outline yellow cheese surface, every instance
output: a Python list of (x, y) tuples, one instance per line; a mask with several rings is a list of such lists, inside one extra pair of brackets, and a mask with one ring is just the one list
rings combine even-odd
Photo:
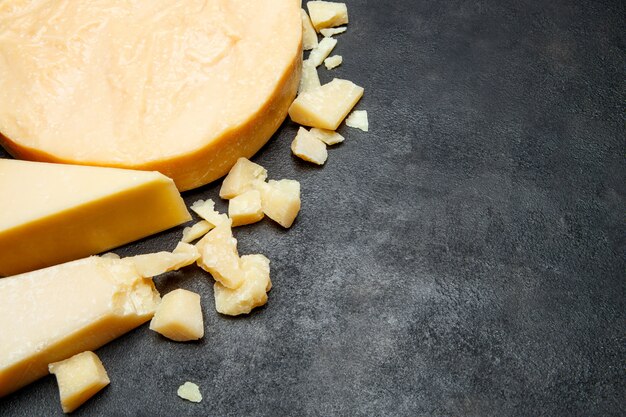
[(263, 146), (284, 120), (299, 83), (302, 46), (302, 19), (299, 2), (292, 0), (159, 0), (141, 1), (5, 0), (0, 4), (0, 143), (14, 156), (23, 159), (96, 165), (159, 171), (173, 179), (180, 190), (195, 188), (223, 176), (240, 156), (250, 157)]
[(199, 294), (183, 289), (177, 289), (164, 296), (153, 317), (150, 324), (150, 329), (155, 331), (172, 340), (181, 342), (184, 341), (197, 340), (203, 337), (204, 333), (204, 329), (203, 318)]
[(0, 207), (0, 276), (12, 275), (45, 267), (99, 253), (175, 226), (192, 219), (172, 180), (159, 173), (119, 169), (30, 162), (5, 159), (0, 159), (0, 193), (2, 200)]
[(47, 374), (48, 364), (66, 359), (80, 352), (95, 349), (151, 319), (160, 299), (152, 280), (139, 275), (132, 260), (124, 259), (91, 257), (11, 277), (0, 279), (0, 398)]

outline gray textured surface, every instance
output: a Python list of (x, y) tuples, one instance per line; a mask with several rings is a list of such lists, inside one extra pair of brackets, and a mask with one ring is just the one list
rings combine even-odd
[[(289, 145), (297, 127), (288, 121), (254, 160), (267, 167), (272, 178), (294, 178), (302, 182), (303, 208), (293, 228), (286, 232), (268, 221), (236, 230), (241, 254), (262, 252), (271, 259), (273, 287), (268, 305), (246, 318), (228, 319), (214, 313), (211, 279), (193, 267), (157, 279), (162, 293), (181, 286), (202, 293), (207, 335), (201, 343), (177, 344), (159, 337), (145, 326), (98, 350), (113, 383), (74, 415), (81, 416), (328, 416), (332, 415), (579, 416), (626, 414), (625, 390), (626, 328), (625, 164), (624, 3), (619, 1), (479, 1), (348, 0), (351, 22), (347, 33), (338, 37), (337, 52), (344, 56), (344, 64), (331, 72), (320, 69), (322, 80), (343, 76), (367, 88), (359, 108), (370, 111), (371, 132), (342, 128), (346, 142), (330, 150), (327, 165), (318, 169), (290, 157)], [(0, 416), (61, 415), (54, 378), (47, 377), (0, 401)], [(176, 229), (123, 248), (118, 253), (132, 254), (173, 248), (182, 230)], [(186, 380), (198, 382), (205, 400), (199, 405), (177, 399), (176, 388)], [(184, 194), (187, 202), (218, 195), (217, 184)]]

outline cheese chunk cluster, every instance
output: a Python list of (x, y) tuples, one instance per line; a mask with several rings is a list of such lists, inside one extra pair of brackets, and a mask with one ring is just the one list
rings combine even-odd
[(58, 362), (53, 363), (49, 365), (49, 372), (56, 376), (60, 397), (61, 406), (64, 413), (70, 413), (75, 410), (94, 395), (110, 383), (107, 373), (102, 363), (96, 354), (90, 351), (86, 351), (73, 356), (68, 359)]
[(300, 127), (296, 136), (291, 145), (291, 149), (293, 154), (306, 161), (314, 163), (318, 165), (323, 165), (327, 158), (328, 152), (327, 154), (326, 144), (323, 142), (316, 136), (302, 127)]
[(185, 341), (198, 340), (204, 336), (204, 328), (203, 319), (199, 294), (183, 289), (177, 289), (165, 295), (164, 295), (150, 323), (150, 329), (155, 331), (172, 340), (181, 342)]

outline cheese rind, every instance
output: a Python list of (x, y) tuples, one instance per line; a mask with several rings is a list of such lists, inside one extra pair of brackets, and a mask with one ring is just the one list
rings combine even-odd
[(103, 252), (183, 223), (191, 219), (184, 203), (172, 180), (158, 173), (117, 169), (30, 162), (6, 159), (0, 159), (0, 193), (2, 200), (0, 207), (0, 276), (12, 275), (33, 270)]
[(250, 313), (252, 309), (264, 305), (267, 301), (267, 291), (271, 290), (270, 267), (270, 261), (263, 255), (255, 254), (257, 255), (245, 255), (241, 257), (241, 267), (243, 275), (243, 283), (238, 289), (230, 289), (225, 287), (218, 282), (214, 283), (214, 294), (216, 309), (219, 313), (233, 316)]
[(363, 95), (364, 89), (349, 81), (336, 78), (316, 89), (299, 95), (292, 104), (289, 110), (289, 114), (292, 120), (298, 124), (330, 130), (336, 130), (342, 121)]
[(48, 364), (66, 359), (83, 351), (94, 350), (151, 319), (160, 299), (159, 295), (151, 279), (143, 277), (138, 273), (133, 262), (123, 259), (91, 257), (7, 278), (0, 279), (0, 362), (0, 398), (47, 374)]
[(300, 6), (297, 1), (245, 0), (226, 2), (219, 0), (163, 0), (122, 2), (111, 0), (88, 2), (45, 0), (34, 2), (3, 0), (0, 9), (0, 57), (0, 123), (0, 143), (14, 156), (21, 159), (108, 166), (158, 171), (172, 178), (181, 191), (198, 187), (224, 176), (239, 157), (250, 157), (264, 145), (281, 124), (296, 93), (300, 76), (302, 29)]
[(90, 351), (86, 351), (75, 355), (68, 359), (58, 362), (53, 363), (48, 366), (50, 374), (55, 374), (57, 381), (63, 413), (69, 413), (73, 411), (110, 383), (107, 373), (102, 363), (96, 354)]
[(328, 154), (327, 153), (326, 144), (304, 128), (300, 127), (296, 136), (292, 142), (291, 147), (293, 154), (306, 161), (314, 163), (318, 165), (323, 165), (327, 159)]
[(204, 326), (199, 294), (183, 289), (177, 289), (164, 295), (150, 323), (150, 329), (155, 331), (172, 340), (181, 342), (185, 341), (198, 340), (204, 336)]
[(348, 23), (348, 18), (347, 7), (345, 3), (341, 3), (324, 1), (310, 1), (306, 3), (312, 23), (315, 29), (319, 32), (321, 29), (333, 27)]

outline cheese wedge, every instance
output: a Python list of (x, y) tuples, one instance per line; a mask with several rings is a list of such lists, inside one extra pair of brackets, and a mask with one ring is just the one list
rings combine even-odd
[(12, 275), (37, 269), (99, 253), (175, 226), (192, 219), (172, 180), (158, 173), (119, 169), (30, 162), (5, 159), (0, 159), (0, 193), (2, 200), (0, 207), (0, 276)]
[(138, 272), (132, 260), (91, 257), (0, 280), (0, 398), (47, 374), (48, 364), (66, 359), (78, 353), (97, 348), (151, 319), (160, 300), (159, 295), (151, 279), (142, 277)]
[(22, 159), (118, 167), (158, 171), (172, 178), (180, 190), (192, 189), (224, 176), (239, 157), (250, 157), (264, 145), (284, 120), (299, 84), (302, 50), (302, 21), (300, 2), (291, 0), (167, 0), (129, 1), (103, 0), (91, 2), (47, 0), (36, 1), (5, 0), (0, 3), (0, 130), (0, 142), (12, 155)]

